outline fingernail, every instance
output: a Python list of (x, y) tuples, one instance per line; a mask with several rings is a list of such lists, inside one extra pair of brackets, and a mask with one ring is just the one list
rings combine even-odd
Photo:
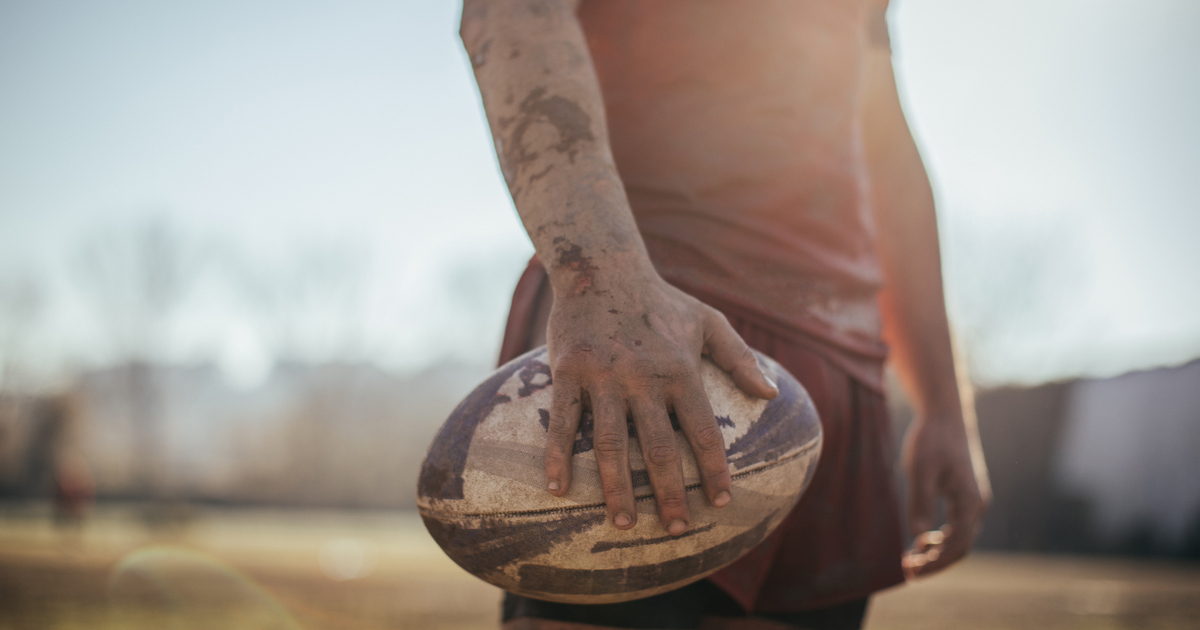
[(730, 493), (726, 491), (721, 491), (713, 500), (714, 506), (719, 507), (723, 507), (731, 501), (731, 497)]
[(773, 389), (778, 390), (778, 387), (775, 381), (768, 376), (765, 372), (761, 372), (764, 379)]
[(667, 531), (672, 535), (680, 535), (688, 528), (685, 522), (681, 520), (673, 520), (667, 527)]
[(618, 527), (625, 527), (629, 526), (632, 522), (630, 515), (624, 512), (618, 512), (614, 517), (614, 524)]
[(560, 490), (560, 484), (556, 481), (549, 481), (548, 485), (548, 489), (553, 492)]

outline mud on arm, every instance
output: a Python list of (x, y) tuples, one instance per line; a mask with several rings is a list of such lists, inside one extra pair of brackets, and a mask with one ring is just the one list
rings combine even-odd
[(720, 313), (665, 283), (653, 269), (637, 228), (609, 148), (602, 96), (583, 33), (575, 16), (576, 2), (564, 0), (465, 0), (461, 34), (477, 78), (501, 167), (524, 226), (548, 271), (555, 299), (546, 331), (555, 391), (547, 431), (545, 462), (548, 492), (561, 497), (570, 489), (572, 446), (583, 409), (593, 413), (594, 450), (612, 525), (626, 530), (637, 521), (629, 466), (627, 417), (632, 419), (655, 496), (659, 519), (669, 534), (686, 532), (689, 518), (680, 456), (668, 414), (674, 413), (696, 457), (704, 490), (712, 505), (723, 506), (733, 500), (723, 440), (698, 375), (701, 354), (709, 354), (749, 394), (770, 398), (777, 393), (745, 344)]

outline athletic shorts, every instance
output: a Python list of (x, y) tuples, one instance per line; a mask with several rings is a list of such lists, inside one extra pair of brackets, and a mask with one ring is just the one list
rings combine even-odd
[[(710, 576), (704, 584), (679, 595), (665, 594), (663, 601), (690, 597), (714, 585), (746, 614), (789, 614), (861, 603), (873, 592), (904, 582), (900, 559), (905, 545), (894, 480), (893, 438), (883, 393), (839, 367), (848, 362), (829, 357), (829, 347), (754, 314), (752, 310), (721, 302), (677, 282), (678, 287), (723, 312), (736, 331), (752, 347), (777, 361), (802, 383), (811, 396), (820, 417), (824, 438), (818, 467), (806, 493), (780, 526), (760, 545), (735, 562)], [(516, 287), (500, 358), (503, 363), (529, 350), (540, 297), (549, 291), (545, 270), (535, 257)], [(533, 604), (512, 600), (514, 615), (526, 610), (561, 610), (558, 604)]]

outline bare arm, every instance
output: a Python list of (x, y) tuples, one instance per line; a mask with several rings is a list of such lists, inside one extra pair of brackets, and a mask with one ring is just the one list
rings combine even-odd
[[(493, 135), (503, 174), (534, 246), (549, 269), (556, 297), (592, 295), (612, 289), (617, 270), (631, 277), (654, 273), (631, 215), (608, 145), (602, 98), (584, 38), (574, 14), (574, 2), (567, 0), (495, 2), (466, 0), (461, 35), (472, 62)], [(599, 269), (596, 258), (604, 258), (605, 266)]]
[(631, 528), (636, 521), (628, 456), (626, 417), (632, 414), (663, 524), (672, 535), (686, 531), (688, 519), (681, 464), (667, 413), (675, 412), (695, 454), (708, 500), (719, 507), (729, 503), (731, 486), (722, 437), (698, 377), (700, 354), (709, 354), (749, 394), (772, 398), (777, 391), (761, 372), (751, 352), (719, 313), (663, 282), (652, 267), (633, 218), (609, 148), (600, 89), (572, 0), (465, 0), (461, 35), (473, 64), (504, 175), (523, 223), (549, 273), (555, 300), (546, 331), (555, 390), (546, 448), (547, 489), (554, 495), (565, 495), (571, 482), (571, 449), (584, 405), (593, 412), (595, 451), (611, 519), (618, 528)]
[[(958, 560), (968, 552), (990, 493), (978, 437), (969, 382), (957, 370), (945, 309), (935, 208), (929, 180), (902, 111), (895, 84), (889, 50), (877, 44), (868, 55), (866, 106), (864, 112), (864, 137), (879, 237), (878, 243), (886, 288), (881, 298), (887, 340), (892, 349), (893, 366), (914, 404), (918, 416), (906, 437), (904, 462), (909, 479), (909, 523), (918, 536), (914, 550), (904, 559), (909, 575), (930, 574)], [(947, 527), (933, 532), (936, 504), (939, 497), (947, 501)], [(876, 17), (881, 20), (884, 3)]]

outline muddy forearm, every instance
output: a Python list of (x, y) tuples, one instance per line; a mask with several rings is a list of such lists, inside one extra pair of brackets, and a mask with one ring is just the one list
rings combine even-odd
[(505, 179), (520, 215), (538, 253), (549, 270), (554, 291), (558, 296), (599, 294), (622, 282), (654, 276), (634, 221), (609, 149), (602, 96), (584, 37), (576, 19), (574, 1), (465, 0), (461, 34), (473, 66)]

